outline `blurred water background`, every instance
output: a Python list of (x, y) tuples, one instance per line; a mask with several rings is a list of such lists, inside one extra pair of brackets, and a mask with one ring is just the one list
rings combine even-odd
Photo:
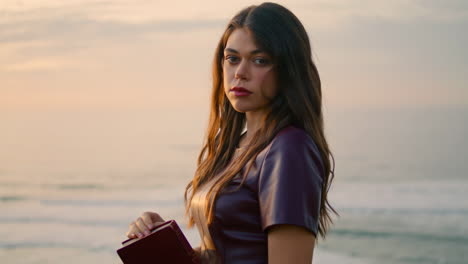
[[(193, 175), (205, 128), (211, 83), (210, 67), (216, 45), (229, 19), (243, 7), (262, 2), (249, 0), (225, 1), (210, 0), (194, 1), (102, 0), (0, 0), (0, 262), (9, 264), (60, 263), (121, 263), (115, 251), (124, 239), (128, 224), (146, 210), (157, 211), (166, 219), (177, 219), (193, 246), (199, 244), (198, 231), (185, 228), (183, 193), (185, 186)], [(320, 72), (324, 96), (326, 133), (336, 161), (336, 177), (330, 192), (331, 202), (340, 214), (326, 240), (320, 242), (314, 253), (314, 263), (367, 264), (468, 264), (468, 81), (468, 33), (468, 0), (408, 1), (279, 0), (303, 22), (311, 40), (314, 59)]]
[[(204, 132), (206, 113), (179, 109), (171, 111), (114, 110), (95, 112), (82, 110), (74, 111), (3, 112), (0, 119), (0, 258), (2, 263), (15, 264), (52, 263), (121, 263), (115, 251), (124, 239), (128, 224), (145, 211), (157, 211), (166, 219), (177, 219), (193, 246), (199, 243), (197, 230), (185, 228), (183, 200), (184, 187), (193, 175), (196, 160)], [(468, 139), (468, 108), (452, 107), (325, 109), (326, 131), (336, 162), (336, 177), (330, 193), (330, 200), (340, 214), (326, 240), (320, 242), (314, 253), (314, 263), (334, 263), (457, 264), (468, 263)]]

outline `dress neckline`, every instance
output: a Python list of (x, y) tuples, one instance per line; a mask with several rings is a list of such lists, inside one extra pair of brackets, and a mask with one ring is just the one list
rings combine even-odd
[[(235, 150), (237, 151), (243, 149), (244, 149), (250, 145), (246, 145), (241, 147), (236, 147)], [(245, 130), (245, 131), (241, 133), (240, 138), (246, 134), (247, 130)]]

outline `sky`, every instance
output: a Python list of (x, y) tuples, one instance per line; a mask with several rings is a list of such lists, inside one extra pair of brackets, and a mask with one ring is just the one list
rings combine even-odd
[[(230, 18), (242, 8), (261, 1), (210, 1), (82, 0), (31, 0), (27, 1), (1, 0), (0, 7), (0, 111), (20, 111), (100, 109), (188, 109), (207, 110), (209, 103), (211, 76), (211, 63), (215, 46)], [(366, 0), (358, 1), (332, 0), (294, 1), (278, 1), (295, 13), (305, 26), (311, 40), (315, 61), (321, 75), (325, 106), (331, 108), (468, 106), (468, 33), (468, 1), (405, 0)]]
[[(87, 186), (125, 186), (109, 193), (121, 200), (127, 197), (127, 187), (148, 185), (137, 192), (137, 196), (159, 194), (151, 188), (173, 182), (185, 186), (196, 170), (196, 160), (206, 132), (211, 86), (211, 67), (215, 47), (230, 18), (243, 8), (262, 1), (226, 0), (171, 1), (161, 0), (0, 0), (0, 187), (7, 191), (7, 201), (11, 194), (52, 201), (79, 196), (79, 200), (105, 197), (100, 188), (90, 191)], [(404, 179), (407, 193), (422, 191), (423, 195), (428, 193), (424, 185), (411, 187), (414, 182), (431, 177), (441, 181), (462, 177), (465, 172), (468, 96), (468, 0), (286, 0), (278, 2), (291, 10), (303, 23), (311, 40), (314, 60), (318, 68), (322, 82), (325, 131), (330, 148), (336, 160), (336, 182), (338, 187), (334, 201), (356, 201), (345, 197), (349, 192), (348, 186), (370, 186), (367, 181), (384, 184), (391, 179)], [(360, 191), (358, 197), (375, 204), (378, 199), (367, 199), (373, 194)], [(49, 186), (75, 186), (84, 188), (55, 190)], [(29, 219), (36, 212), (27, 211)]]

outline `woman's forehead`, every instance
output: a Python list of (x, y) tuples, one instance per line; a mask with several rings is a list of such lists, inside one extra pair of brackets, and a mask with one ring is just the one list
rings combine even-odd
[(260, 51), (260, 48), (256, 45), (254, 37), (251, 31), (245, 28), (238, 28), (233, 31), (230, 35), (227, 41), (225, 51), (232, 51), (230, 52), (236, 51), (239, 53), (249, 53), (256, 52)]

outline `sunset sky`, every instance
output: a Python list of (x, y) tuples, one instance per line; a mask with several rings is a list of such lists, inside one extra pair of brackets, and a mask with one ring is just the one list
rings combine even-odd
[[(186, 108), (207, 109), (210, 91), (210, 68), (215, 46), (228, 20), (242, 8), (260, 1), (164, 1), (122, 0), (95, 1), (91, 0), (2, 0), (0, 4), (0, 111), (22, 111), (48, 109), (125, 109), (130, 108), (161, 109)], [(315, 57), (323, 82), (324, 103), (329, 107), (367, 107), (434, 106), (445, 105), (466, 106), (468, 101), (468, 1), (419, 1), (379, 1), (371, 0), (355, 1), (333, 0), (293, 1), (279, 1), (295, 13), (306, 27), (312, 42)]]

